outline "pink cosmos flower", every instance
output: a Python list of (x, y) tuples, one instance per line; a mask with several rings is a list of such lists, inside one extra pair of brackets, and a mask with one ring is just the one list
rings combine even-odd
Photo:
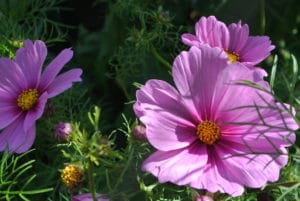
[[(84, 194), (80, 194), (72, 197), (72, 201), (93, 201), (93, 199), (91, 193), (86, 193)], [(101, 195), (99, 194), (97, 194), (98, 201), (110, 201), (107, 199), (103, 199)]]
[(0, 129), (3, 129), (0, 135), (0, 151), (6, 151), (20, 153), (27, 151), (32, 145), (35, 138), (36, 129), (35, 124), (36, 120), (42, 116), (47, 100), (63, 92), (72, 86), (73, 82), (81, 81), (80, 75), (82, 74), (82, 69), (73, 69), (59, 75), (58, 74), (66, 63), (72, 58), (73, 54), (72, 49), (65, 49), (53, 60), (52, 60), (42, 72), (42, 66), (47, 55), (47, 49), (44, 42), (38, 40), (34, 42), (26, 40), (23, 47), (17, 50), (15, 59), (11, 60), (7, 58), (0, 58), (0, 114)]
[[(287, 164), (288, 158), (286, 147), (291, 145), (295, 140), (294, 131), (299, 127), (292, 117), (281, 104), (275, 102), (273, 96), (268, 93), (270, 89), (267, 82), (258, 79), (255, 74), (256, 69), (251, 70), (238, 62), (228, 64), (226, 55), (219, 48), (199, 47), (191, 47), (188, 52), (184, 51), (176, 58), (173, 64), (172, 74), (176, 88), (161, 80), (150, 80), (136, 92), (137, 101), (134, 106), (134, 111), (146, 128), (147, 139), (157, 151), (145, 160), (142, 166), (142, 170), (149, 172), (158, 178), (159, 182), (170, 182), (180, 185), (189, 185), (194, 188), (206, 190), (213, 193), (218, 191), (235, 196), (241, 195), (244, 190), (243, 186), (258, 188), (263, 186), (269, 181), (273, 182), (279, 179), (280, 168)], [(251, 87), (242, 84), (241, 80), (255, 82), (259, 87)]]
[(227, 55), (230, 62), (238, 61), (251, 68), (266, 58), (270, 55), (270, 51), (276, 47), (272, 45), (271, 46), (271, 42), (267, 36), (249, 36), (249, 28), (247, 24), (235, 23), (230, 24), (228, 27), (222, 22), (217, 20), (215, 16), (211, 16), (207, 17), (201, 17), (199, 21), (195, 24), (195, 35), (189, 34), (183, 34), (182, 39), (183, 43), (190, 46), (197, 46), (206, 45), (212, 47), (218, 47), (222, 49)]

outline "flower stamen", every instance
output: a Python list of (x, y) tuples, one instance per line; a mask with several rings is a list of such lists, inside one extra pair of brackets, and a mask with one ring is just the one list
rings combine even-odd
[(22, 109), (23, 111), (27, 111), (33, 107), (36, 103), (38, 99), (39, 94), (37, 89), (29, 89), (27, 90), (23, 90), (21, 94), (19, 95), (17, 99), (17, 103), (18, 107)]
[(220, 129), (218, 125), (213, 122), (205, 120), (198, 124), (197, 129), (197, 135), (200, 140), (204, 143), (210, 145), (211, 145), (216, 141), (219, 139), (220, 135)]
[(75, 187), (81, 183), (82, 179), (82, 173), (81, 169), (78, 166), (71, 164), (67, 166), (63, 169), (63, 170), (61, 174), (61, 179), (67, 188), (71, 189)]
[(225, 51), (225, 52), (227, 55), (230, 63), (237, 62), (235, 61), (240, 61), (240, 56), (235, 52)]

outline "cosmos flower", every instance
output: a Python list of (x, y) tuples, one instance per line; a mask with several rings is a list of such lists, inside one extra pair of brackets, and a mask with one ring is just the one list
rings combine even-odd
[(66, 140), (71, 132), (72, 132), (72, 127), (70, 123), (63, 122), (59, 122), (55, 127), (54, 134), (55, 138), (60, 142), (62, 142), (66, 141)]
[(82, 74), (82, 69), (73, 69), (58, 75), (58, 74), (64, 66), (73, 56), (73, 51), (70, 49), (65, 49), (46, 66), (45, 70), (41, 70), (47, 54), (47, 49), (44, 42), (38, 40), (33, 42), (29, 40), (26, 40), (23, 47), (17, 50), (15, 59), (11, 60), (7, 58), (0, 58), (0, 115), (0, 129), (3, 129), (0, 134), (0, 151), (6, 151), (20, 153), (27, 151), (33, 144), (35, 137), (36, 129), (35, 122), (42, 116), (47, 100), (56, 96), (71, 87), (73, 82), (81, 81), (80, 75)]
[[(255, 74), (255, 69), (251, 70), (238, 62), (228, 64), (226, 55), (219, 48), (201, 47), (191, 47), (188, 52), (184, 51), (174, 60), (172, 74), (176, 88), (161, 80), (150, 80), (137, 91), (134, 111), (146, 128), (147, 139), (156, 151), (143, 162), (142, 170), (152, 173), (161, 183), (170, 182), (180, 185), (188, 185), (197, 189), (205, 189), (211, 193), (220, 192), (229, 194), (233, 196), (238, 196), (242, 194), (245, 186), (255, 188), (261, 187), (269, 181), (273, 182), (278, 180), (280, 169), (288, 162), (288, 154), (286, 148), (296, 140), (294, 132), (298, 127), (292, 116), (285, 109), (284, 105), (275, 102), (273, 96), (269, 93), (270, 89), (268, 83), (263, 80), (258, 80)], [(248, 82), (255, 82), (256, 87), (244, 84)]]
[[(86, 193), (84, 194), (80, 194), (72, 197), (72, 201), (93, 201), (93, 199), (91, 193)], [(101, 198), (103, 197), (99, 194), (97, 194), (97, 200), (100, 201), (110, 201), (107, 199)]]
[(222, 49), (227, 55), (230, 62), (238, 61), (251, 68), (262, 61), (270, 55), (270, 51), (276, 47), (272, 45), (271, 46), (271, 42), (267, 36), (249, 36), (249, 28), (247, 24), (241, 24), (241, 22), (231, 24), (227, 27), (223, 22), (217, 20), (215, 16), (211, 16), (207, 17), (201, 17), (199, 21), (195, 24), (195, 35), (189, 34), (182, 34), (182, 42), (187, 45), (192, 46), (198, 46), (206, 45), (212, 47), (218, 47)]

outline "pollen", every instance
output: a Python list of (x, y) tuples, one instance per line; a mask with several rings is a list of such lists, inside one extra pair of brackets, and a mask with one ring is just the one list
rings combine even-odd
[(220, 137), (220, 129), (218, 125), (213, 122), (205, 120), (198, 124), (197, 129), (197, 135), (200, 140), (201, 141), (206, 144), (211, 145), (215, 143)]
[(240, 61), (240, 56), (235, 52), (225, 51), (225, 52), (227, 55), (230, 63), (237, 62), (235, 61)]
[(63, 170), (61, 174), (61, 179), (67, 188), (71, 189), (77, 186), (81, 183), (82, 179), (82, 172), (80, 168), (78, 166), (74, 165), (71, 164), (71, 165), (66, 166)]
[(39, 96), (38, 91), (37, 89), (30, 89), (26, 90), (23, 90), (21, 94), (19, 95), (17, 99), (17, 103), (18, 107), (22, 109), (23, 111), (27, 111), (31, 109), (35, 105), (37, 101)]

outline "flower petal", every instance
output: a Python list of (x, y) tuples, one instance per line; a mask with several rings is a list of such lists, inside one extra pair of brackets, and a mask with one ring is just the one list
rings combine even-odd
[[(299, 127), (291, 115), (287, 110), (290, 106), (286, 104), (284, 105), (275, 102), (274, 97), (271, 95), (268, 83), (262, 80), (260, 81), (256, 80), (255, 70), (250, 70), (236, 63), (229, 66), (221, 73), (216, 86), (215, 93), (213, 101), (214, 121), (218, 123), (222, 128), (222, 136), (230, 138), (231, 135), (244, 135), (251, 134), (251, 136), (261, 136), (260, 140), (267, 141), (274, 140), (275, 146), (290, 146), (295, 141), (295, 137), (294, 133)], [(256, 82), (256, 87), (248, 85), (240, 85), (235, 82), (240, 79)], [(269, 144), (270, 147), (273, 144)]]
[(0, 114), (3, 114), (1, 115), (0, 116), (0, 129), (2, 129), (7, 126), (15, 120), (21, 115), (21, 112), (17, 110), (15, 105), (11, 103), (6, 103), (4, 107), (4, 105), (1, 101), (0, 103)]
[(297, 123), (293, 118), (279, 103), (275, 105), (267, 107), (259, 106), (262, 108), (252, 109), (255, 111), (247, 111), (249, 116), (243, 116), (240, 120), (227, 124), (227, 128), (223, 130), (221, 138), (224, 141), (228, 143), (235, 143), (232, 145), (238, 146), (242, 146), (248, 148), (248, 152), (263, 153), (269, 153), (272, 155), (277, 155), (281, 153), (281, 148), (291, 146), (295, 141), (295, 136), (294, 132), (300, 127)]
[(149, 172), (158, 178), (160, 183), (171, 182), (180, 185), (189, 185), (194, 188), (199, 189), (205, 189), (213, 193), (219, 191), (223, 193), (227, 193), (233, 196), (238, 196), (242, 194), (244, 190), (243, 186), (229, 178), (229, 179), (223, 176), (223, 164), (218, 163), (218, 158), (213, 147), (207, 146), (196, 142), (188, 147), (181, 149), (165, 152), (161, 151), (157, 151), (148, 157), (144, 162), (141, 170)]
[(186, 33), (188, 34), (182, 34), (181, 37), (182, 42), (187, 45), (192, 46), (200, 46), (199, 40), (197, 36), (190, 34)]
[(144, 161), (142, 166), (142, 170), (152, 173), (154, 176), (158, 177), (160, 183), (169, 182), (174, 183), (178, 185), (184, 185), (188, 184), (193, 183), (194, 180), (198, 180), (204, 173), (203, 172), (204, 166), (206, 165), (208, 158), (206, 149), (206, 145), (200, 145), (199, 143), (195, 143), (187, 148), (170, 151), (165, 152), (161, 151), (157, 151), (151, 155)]
[(135, 115), (139, 118), (143, 116), (144, 114), (143, 109), (140, 103), (139, 102), (135, 102), (133, 106), (133, 108)]
[(28, 150), (32, 145), (35, 138), (35, 125), (34, 125), (25, 132), (23, 128), (23, 124), (25, 116), (21, 114), (15, 121), (5, 128), (4, 128), (0, 134), (0, 150), (3, 151), (22, 153)]
[(216, 16), (209, 16), (208, 18), (204, 17), (201, 17), (199, 21), (196, 23), (195, 28), (196, 35), (201, 45), (206, 44), (210, 46), (211, 47), (219, 47), (223, 49), (228, 49), (229, 41), (229, 33), (227, 27), (223, 22), (219, 21), (214, 17)]
[[(259, 78), (257, 74), (260, 74), (260, 69), (250, 69), (241, 64), (236, 62), (229, 65), (220, 73), (216, 83), (212, 103), (213, 119), (217, 122), (230, 122), (236, 119), (242, 119), (243, 116), (248, 117), (250, 110), (255, 117), (258, 117), (257, 113), (253, 114), (255, 108), (255, 104), (265, 104), (264, 101), (269, 102), (273, 100), (273, 97), (269, 94), (258, 89), (254, 87), (249, 86), (245, 84), (238, 84), (244, 81), (251, 82), (256, 84), (262, 88), (268, 91), (269, 87), (268, 83), (264, 81), (262, 77)], [(263, 100), (261, 96), (264, 98)]]
[(240, 51), (240, 53), (241, 61), (246, 63), (248, 65), (254, 65), (260, 62), (269, 56), (271, 51), (276, 47), (272, 45), (271, 42), (267, 36), (250, 36), (247, 41), (243, 48)]
[(173, 70), (172, 75), (177, 88), (178, 88), (179, 92), (184, 98), (193, 101), (189, 105), (190, 108), (194, 108), (193, 113), (202, 115), (200, 118), (209, 119), (211, 112), (211, 104), (214, 93), (214, 89), (219, 75), (222, 70), (227, 66), (227, 56), (223, 52), (223, 51), (217, 48), (202, 47), (200, 48), (195, 47), (191, 47), (188, 52), (184, 51), (178, 56), (176, 58), (173, 65)]
[(240, 150), (237, 146), (232, 147), (224, 142), (222, 145), (217, 147), (216, 151), (219, 157), (218, 163), (223, 166), (222, 168), (227, 174), (222, 175), (226, 178), (243, 185), (254, 188), (259, 188), (265, 185), (269, 181), (273, 182), (278, 180), (280, 168), (287, 164), (288, 158), (287, 152), (283, 147), (280, 153), (261, 153), (249, 152), (245, 146), (240, 146), (245, 148)]
[(34, 44), (31, 40), (26, 40), (24, 43), (24, 47), (17, 50), (16, 55), (15, 61), (18, 63), (22, 70), (24, 75), (26, 76), (27, 83), (29, 88), (36, 88), (38, 83), (39, 83), (42, 67), (43, 64), (47, 55), (47, 48), (44, 42), (39, 40), (35, 41)]
[(166, 82), (157, 80), (149, 80), (136, 94), (137, 98), (137, 102), (134, 108), (139, 110), (135, 112), (144, 115), (139, 118), (146, 125), (146, 134), (149, 141), (153, 146), (160, 150), (166, 151), (181, 148), (189, 145), (196, 139), (195, 128), (195, 123), (192, 116), (176, 90)]
[(199, 196), (196, 198), (196, 201), (213, 201), (213, 198), (209, 196), (203, 195)]
[(47, 91), (49, 98), (51, 98), (63, 92), (68, 89), (72, 86), (73, 82), (77, 82), (81, 81), (81, 79), (80, 77), (82, 73), (82, 70), (80, 69), (72, 69), (56, 77), (54, 81), (48, 86)]
[[(93, 201), (93, 198), (91, 193), (86, 193), (84, 194), (80, 194), (72, 197), (72, 201)], [(96, 195), (97, 197), (97, 201), (110, 201), (107, 199), (101, 198), (103, 197), (102, 195), (97, 193)]]
[(211, 148), (207, 151), (209, 155), (208, 157), (209, 159), (207, 163), (203, 169), (203, 174), (199, 176), (194, 178), (190, 186), (197, 189), (205, 189), (210, 192), (214, 193), (218, 191), (222, 193), (225, 193), (229, 194), (234, 197), (242, 195), (244, 191), (243, 185), (233, 180), (230, 176), (231, 176), (230, 172), (227, 171), (227, 167), (222, 163), (220, 163), (217, 155), (214, 148), (210, 147)]
[(5, 90), (10, 90), (10, 87), (4, 90), (4, 88), (3, 90), (4, 85), (2, 85), (2, 89), (0, 85), (0, 114), (3, 114), (1, 115), (0, 116), (0, 129), (2, 129), (15, 120), (21, 113), (16, 103), (16, 98), (14, 95), (7, 91)]
[(6, 92), (10, 97), (15, 98), (16, 98), (23, 89), (27, 89), (28, 85), (28, 83), (26, 79), (26, 76), (18, 64), (12, 60), (11, 60), (7, 58), (0, 58), (0, 69), (1, 67), (0, 76), (0, 90)]
[(40, 96), (38, 101), (35, 107), (26, 112), (26, 116), (24, 120), (24, 128), (23, 128), (25, 132), (35, 124), (36, 120), (38, 120), (42, 115), (44, 111), (45, 106), (48, 99), (49, 98), (47, 93), (46, 92)]
[(230, 41), (228, 50), (231, 52), (233, 52), (238, 53), (244, 46), (248, 38), (249, 34), (249, 29), (247, 24), (241, 25), (241, 22), (237, 23), (233, 23), (228, 26), (228, 28), (230, 36)]
[(68, 61), (72, 58), (73, 54), (73, 51), (70, 49), (64, 49), (64, 50), (60, 52), (58, 56), (53, 59), (48, 65), (42, 74), (40, 85), (39, 87), (41, 91), (45, 91), (47, 88), (54, 80), (57, 75)]

